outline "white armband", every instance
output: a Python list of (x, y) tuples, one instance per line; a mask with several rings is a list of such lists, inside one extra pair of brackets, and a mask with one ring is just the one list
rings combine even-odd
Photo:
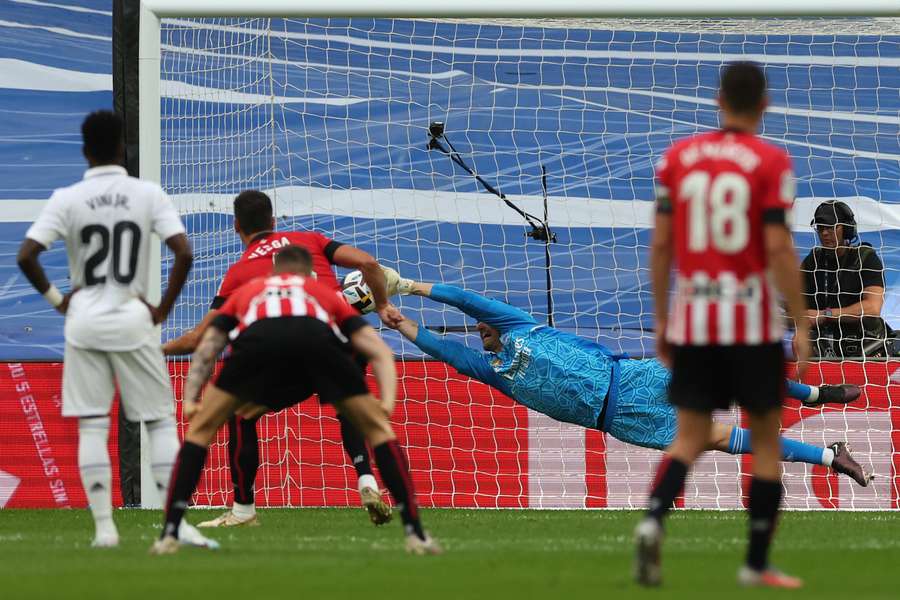
[(52, 307), (57, 308), (63, 303), (64, 297), (55, 285), (51, 284), (50, 288), (42, 295), (48, 302)]

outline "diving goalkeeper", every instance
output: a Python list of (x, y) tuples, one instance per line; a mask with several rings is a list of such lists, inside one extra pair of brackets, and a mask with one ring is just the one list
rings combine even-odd
[[(400, 293), (424, 296), (455, 307), (477, 320), (477, 327), (485, 353), (452, 341), (443, 339), (405, 317), (396, 328), (425, 353), (452, 366), (458, 371), (494, 387), (520, 404), (558, 420), (605, 432), (626, 443), (661, 450), (669, 446), (676, 434), (676, 410), (667, 402), (667, 390), (672, 374), (657, 360), (635, 360), (616, 355), (598, 343), (540, 324), (528, 313), (504, 303), (450, 285), (422, 283), (404, 279), (399, 284)], [(867, 486), (872, 476), (857, 463), (845, 442), (837, 442), (825, 448), (782, 437), (783, 460), (825, 466), (850, 477), (861, 486)], [(859, 397), (859, 387), (848, 384), (818, 387), (787, 381), (788, 395), (810, 406), (828, 403), (849, 403)], [(708, 448), (734, 454), (751, 453), (749, 430), (714, 422)]]

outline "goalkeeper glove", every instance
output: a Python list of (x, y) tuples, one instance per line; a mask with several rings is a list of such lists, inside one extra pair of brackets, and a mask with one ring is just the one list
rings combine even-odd
[(385, 275), (386, 290), (388, 296), (393, 296), (398, 294), (407, 295), (411, 293), (413, 284), (413, 280), (404, 278), (395, 270), (388, 267), (380, 266)]

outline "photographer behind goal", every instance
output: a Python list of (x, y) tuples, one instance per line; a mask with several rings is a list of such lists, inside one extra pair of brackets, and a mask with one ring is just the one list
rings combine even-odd
[(883, 264), (872, 245), (859, 240), (855, 215), (846, 203), (832, 200), (821, 203), (816, 209), (811, 225), (816, 232), (818, 242), (801, 263), (808, 316), (811, 322), (810, 338), (814, 357), (860, 359), (864, 357), (884, 357), (893, 355), (892, 330), (880, 316), (884, 300), (885, 285)]

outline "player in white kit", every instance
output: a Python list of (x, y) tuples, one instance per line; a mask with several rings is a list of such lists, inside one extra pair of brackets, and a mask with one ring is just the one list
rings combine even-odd
[[(179, 445), (174, 414), (174, 397), (155, 325), (165, 320), (183, 286), (192, 263), (192, 252), (183, 226), (173, 204), (158, 184), (130, 177), (121, 165), (124, 158), (123, 122), (116, 114), (101, 110), (88, 115), (82, 124), (83, 152), (89, 166), (82, 181), (55, 191), (26, 235), (16, 261), (25, 276), (56, 310), (66, 315), (62, 416), (79, 418), (79, 470), (95, 523), (94, 547), (118, 546), (119, 536), (111, 514), (111, 466), (107, 447), (111, 405), (117, 382), (126, 419), (145, 422), (150, 437), (152, 472), (158, 490), (165, 495)], [(174, 255), (168, 285), (159, 306), (152, 306), (146, 300), (153, 234), (159, 235)], [(47, 278), (37, 256), (59, 238), (65, 239), (72, 291), (64, 295)], [(215, 546), (189, 525), (186, 532), (189, 544)]]

